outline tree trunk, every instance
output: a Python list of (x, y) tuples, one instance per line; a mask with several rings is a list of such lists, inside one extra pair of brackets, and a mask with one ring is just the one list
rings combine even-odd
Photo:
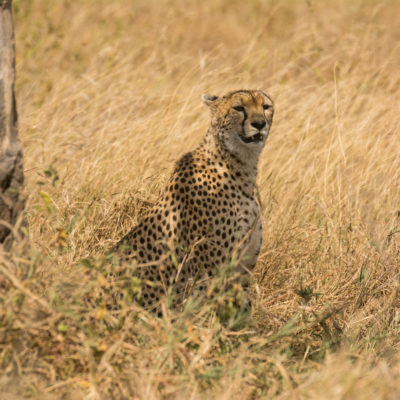
[(0, 242), (8, 249), (14, 236), (13, 232), (15, 227), (21, 220), (24, 207), (24, 202), (20, 193), (23, 183), (23, 156), (21, 144), (18, 138), (16, 102), (14, 93), (15, 71), (15, 52), (14, 33), (12, 17), (12, 0), (0, 0)]

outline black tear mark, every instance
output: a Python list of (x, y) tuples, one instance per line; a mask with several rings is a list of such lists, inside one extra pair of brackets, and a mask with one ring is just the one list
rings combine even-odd
[(242, 128), (243, 134), (245, 134), (245, 130), (244, 130), (246, 119), (247, 121), (247, 114), (245, 108), (243, 110), (244, 118), (242, 122)]

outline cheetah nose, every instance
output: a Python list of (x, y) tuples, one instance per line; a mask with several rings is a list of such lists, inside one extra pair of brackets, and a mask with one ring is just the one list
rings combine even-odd
[(252, 122), (251, 121), (251, 126), (252, 126), (259, 130), (263, 129), (266, 125), (266, 121), (264, 120), (257, 120)]

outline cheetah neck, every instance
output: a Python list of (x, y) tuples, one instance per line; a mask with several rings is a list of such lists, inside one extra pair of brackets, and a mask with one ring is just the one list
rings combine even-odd
[(257, 154), (247, 158), (248, 159), (242, 159), (235, 154), (232, 154), (221, 142), (218, 138), (218, 133), (210, 129), (207, 134), (199, 149), (201, 151), (205, 151), (212, 160), (228, 170), (232, 175), (236, 176), (238, 180), (243, 182), (243, 189), (250, 194), (252, 194), (256, 185), (257, 169), (259, 155)]

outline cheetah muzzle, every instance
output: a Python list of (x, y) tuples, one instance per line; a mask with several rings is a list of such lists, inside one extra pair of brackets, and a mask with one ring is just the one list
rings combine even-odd
[(256, 182), (258, 159), (267, 139), (273, 118), (273, 102), (267, 94), (259, 90), (241, 90), (228, 93), (222, 97), (203, 95), (202, 99), (211, 111), (211, 124), (204, 139), (196, 149), (182, 156), (177, 162), (167, 185), (160, 198), (141, 220), (117, 245), (123, 264), (135, 263), (137, 267), (134, 273), (141, 283), (140, 301), (148, 309), (157, 309), (161, 298), (172, 288), (176, 306), (181, 305), (193, 288), (199, 291), (205, 290), (219, 269), (234, 259), (237, 270), (244, 284), (248, 283), (260, 251), (262, 240), (262, 227), (259, 206), (254, 194)]

